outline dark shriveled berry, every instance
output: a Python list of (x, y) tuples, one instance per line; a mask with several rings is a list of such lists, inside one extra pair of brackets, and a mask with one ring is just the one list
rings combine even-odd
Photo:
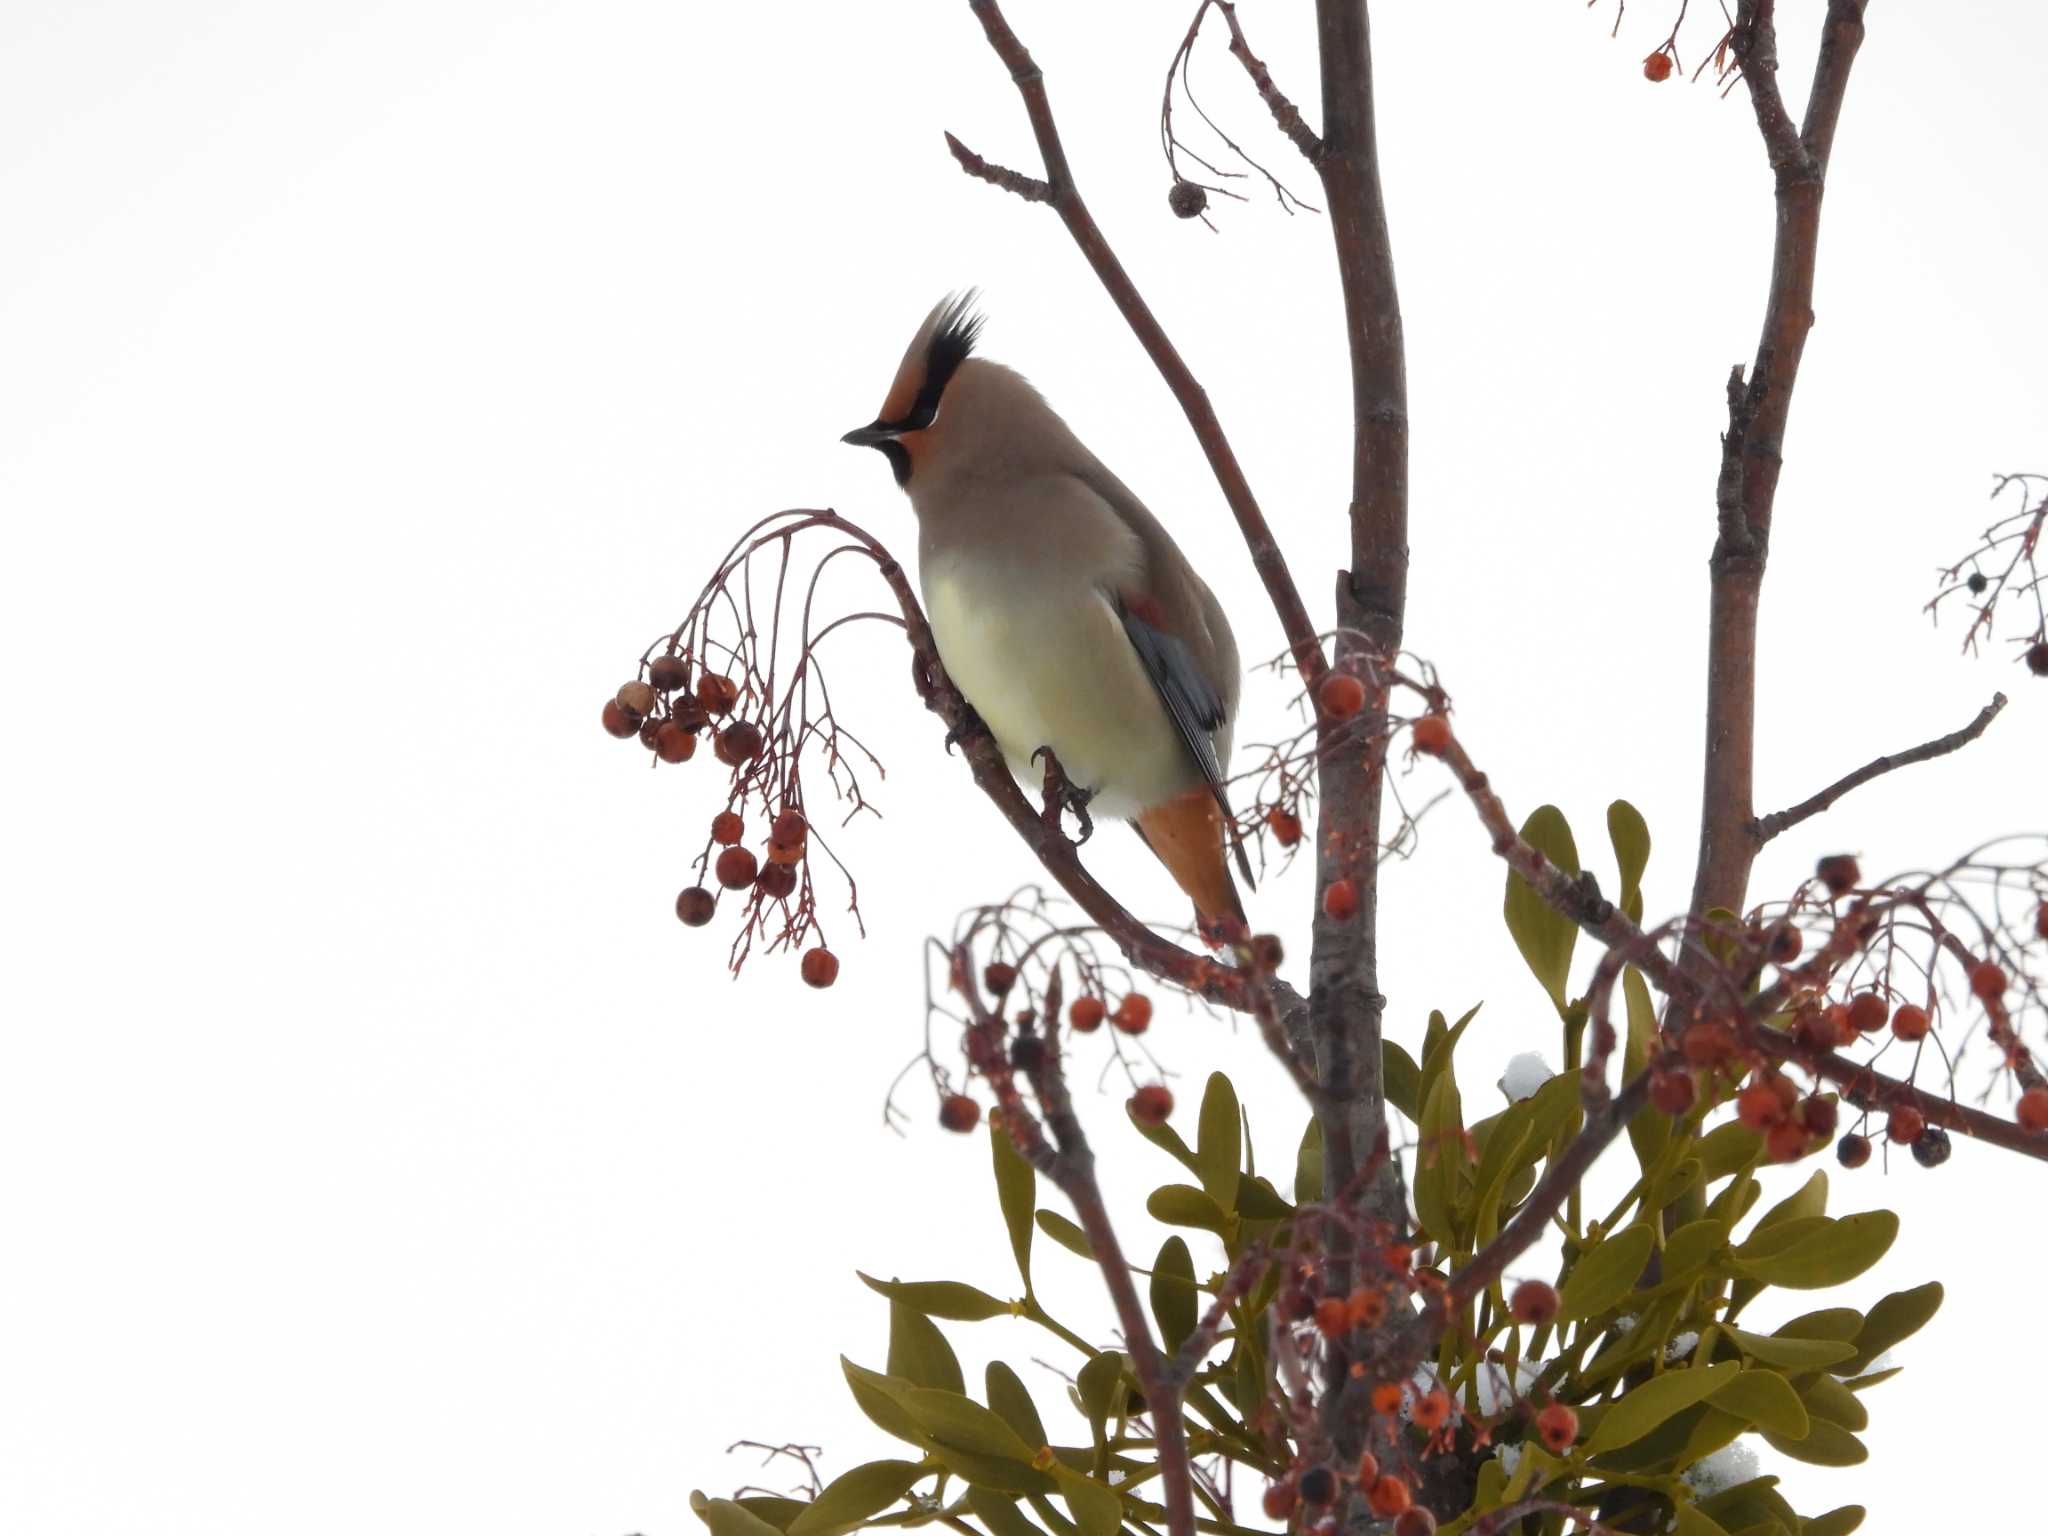
[(991, 995), (998, 998), (1005, 996), (1016, 984), (1017, 972), (1014, 966), (1001, 962), (994, 962), (985, 967), (983, 975), (984, 986)]
[(738, 721), (727, 726), (714, 737), (714, 752), (720, 761), (730, 766), (742, 766), (759, 756), (766, 742), (759, 728), (750, 722)]
[(2034, 676), (2048, 677), (2048, 641), (2036, 642), (2024, 654), (2025, 665)]
[(1207, 204), (1207, 191), (1198, 184), (1182, 180), (1175, 183), (1169, 193), (1169, 208), (1176, 217), (1184, 220), (1198, 217), (1205, 211)]
[(655, 689), (664, 694), (672, 692), (688, 683), (689, 665), (678, 655), (666, 654), (654, 659), (649, 666), (648, 680)]
[(769, 899), (783, 899), (793, 894), (798, 882), (796, 871), (790, 865), (774, 862), (770, 862), (761, 866), (755, 885)]
[(1850, 1133), (1841, 1137), (1836, 1146), (1837, 1161), (1846, 1169), (1857, 1169), (1868, 1163), (1872, 1154), (1872, 1143), (1862, 1135)]
[(1973, 595), (1981, 595), (1988, 587), (1988, 578), (1981, 572), (1972, 572), (1966, 580), (1965, 584), (1969, 592)]
[(705, 888), (694, 886), (682, 891), (676, 899), (676, 915), (686, 926), (700, 927), (709, 923), (714, 915), (716, 899), (712, 892)]
[(757, 859), (751, 851), (740, 847), (729, 847), (720, 853), (714, 864), (714, 873), (720, 884), (728, 889), (744, 889), (754, 884), (758, 871)]
[(1028, 1074), (1037, 1072), (1044, 1064), (1046, 1057), (1045, 1041), (1038, 1035), (1021, 1035), (1013, 1041), (1010, 1048), (1010, 1061), (1014, 1068)]
[(1848, 893), (1861, 883), (1860, 865), (1853, 855), (1839, 854), (1822, 857), (1816, 864), (1816, 876), (1833, 896), (1839, 897)]
[(1303, 1470), (1299, 1480), (1299, 1493), (1306, 1503), (1317, 1506), (1327, 1505), (1333, 1501), (1336, 1495), (1338, 1484), (1334, 1471), (1329, 1466), (1319, 1465)]
[(1952, 1152), (1952, 1142), (1947, 1132), (1939, 1127), (1929, 1125), (1912, 1144), (1911, 1151), (1916, 1162), (1927, 1169), (1937, 1167), (1948, 1161)]
[(617, 702), (626, 710), (637, 717), (644, 717), (653, 711), (657, 702), (655, 690), (645, 681), (633, 680), (621, 686), (616, 695)]

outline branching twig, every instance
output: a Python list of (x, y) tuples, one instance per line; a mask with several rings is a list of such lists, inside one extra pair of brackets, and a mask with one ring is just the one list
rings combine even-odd
[(1750, 831), (1759, 845), (1828, 808), (1848, 792), (1891, 771), (1952, 753), (1980, 736), (2008, 702), (2004, 693), (1997, 693), (1969, 725), (1901, 753), (1882, 755), (1845, 776), (1797, 805), (1752, 821)]

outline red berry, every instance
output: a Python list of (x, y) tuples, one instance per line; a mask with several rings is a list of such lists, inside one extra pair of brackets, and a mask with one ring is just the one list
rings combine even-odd
[(1816, 876), (1833, 896), (1840, 897), (1857, 887), (1861, 882), (1860, 867), (1855, 857), (1850, 855), (1832, 855), (1821, 858), (1816, 864)]
[(1281, 942), (1275, 934), (1254, 935), (1250, 942), (1251, 955), (1254, 968), (1268, 974), (1276, 971), (1284, 959), (1284, 950)]
[(664, 694), (672, 692), (687, 683), (689, 671), (688, 664), (682, 657), (672, 654), (665, 654), (654, 659), (649, 666), (648, 680), (655, 689)]
[(751, 851), (740, 847), (728, 847), (720, 853), (714, 864), (714, 873), (720, 884), (729, 889), (743, 889), (754, 884), (758, 871), (757, 859)]
[(655, 734), (654, 750), (662, 761), (672, 764), (677, 764), (690, 760), (696, 749), (696, 737), (671, 720), (661, 724)]
[(1335, 921), (1348, 921), (1356, 915), (1359, 905), (1357, 890), (1353, 881), (1348, 878), (1339, 878), (1328, 885), (1323, 892), (1322, 907), (1325, 914)]
[(694, 733), (703, 729), (709, 723), (709, 717), (702, 705), (692, 696), (683, 696), (671, 700), (670, 713), (672, 721), (687, 731)]
[(1136, 1089), (1129, 1101), (1129, 1111), (1138, 1124), (1155, 1127), (1164, 1124), (1173, 1111), (1174, 1101), (1170, 1091), (1164, 1084), (1148, 1084)]
[(615, 697), (621, 707), (636, 718), (643, 718), (654, 711), (657, 701), (655, 690), (646, 682), (635, 680), (622, 685)]
[(741, 766), (759, 756), (765, 744), (763, 735), (758, 727), (747, 721), (736, 721), (717, 733), (714, 739), (714, 753), (720, 761), (730, 766)]
[(707, 673), (699, 678), (694, 692), (699, 703), (710, 715), (722, 716), (729, 713), (737, 702), (739, 694), (738, 686), (729, 678), (716, 674)]
[(1102, 999), (1091, 996), (1081, 996), (1069, 1007), (1068, 1020), (1070, 1027), (1077, 1032), (1088, 1033), (1100, 1027), (1106, 1015), (1106, 1008)]
[(1737, 1116), (1741, 1123), (1758, 1132), (1766, 1131), (1783, 1120), (1783, 1109), (1776, 1094), (1768, 1084), (1753, 1082), (1741, 1090), (1736, 1099)]
[(1818, 1053), (1832, 1051), (1841, 1043), (1837, 1020), (1822, 1009), (1808, 1007), (1798, 1013), (1793, 1031), (1796, 1041), (1805, 1050)]
[(1789, 922), (1782, 921), (1772, 925), (1767, 932), (1765, 941), (1769, 960), (1780, 966), (1788, 966), (1797, 959), (1803, 949), (1804, 937), (1800, 930)]
[(1822, 1017), (1834, 1037), (1834, 1043), (1839, 1047), (1845, 1047), (1857, 1040), (1857, 1033), (1846, 1004), (1830, 1003), (1823, 1010)]
[(779, 843), (801, 845), (807, 838), (807, 823), (802, 813), (792, 808), (783, 810), (773, 820), (770, 831), (771, 839)]
[(1766, 1139), (1766, 1154), (1772, 1162), (1785, 1163), (1795, 1161), (1806, 1155), (1812, 1138), (1807, 1129), (1797, 1121), (1787, 1120), (1778, 1122), (1769, 1128)]
[(1451, 744), (1452, 734), (1447, 718), (1440, 714), (1431, 714), (1419, 718), (1412, 727), (1411, 738), (1414, 750), (1425, 755), (1442, 755)]
[(1268, 1485), (1262, 1497), (1262, 1507), (1267, 1518), (1277, 1521), (1285, 1521), (1292, 1512), (1298, 1500), (1296, 1490), (1290, 1482), (1281, 1482)]
[(1685, 1071), (1667, 1070), (1654, 1073), (1651, 1080), (1650, 1095), (1653, 1103), (1666, 1114), (1676, 1116), (1686, 1113), (1694, 1104), (1697, 1094), (1696, 1084), (1690, 1073)]
[[(793, 893), (797, 885), (797, 876), (794, 868), (786, 864), (772, 861), (761, 866), (755, 886), (767, 897), (773, 899), (782, 899)], [(774, 844), (770, 848), (772, 858)]]
[(1901, 1105), (1891, 1109), (1886, 1128), (1886, 1137), (1894, 1143), (1907, 1144), (1918, 1140), (1926, 1126), (1924, 1117), (1919, 1110), (1909, 1105)]
[(1545, 1282), (1532, 1280), (1519, 1283), (1509, 1299), (1510, 1312), (1517, 1322), (1539, 1326), (1551, 1322), (1557, 1315), (1560, 1303), (1558, 1294), (1554, 1287)]
[(1387, 1305), (1385, 1297), (1376, 1290), (1361, 1287), (1352, 1292), (1345, 1302), (1347, 1327), (1355, 1329), (1376, 1327), (1385, 1320)]
[(2022, 1093), (2016, 1105), (2015, 1118), (2020, 1126), (2031, 1133), (2038, 1134), (2048, 1130), (2048, 1087), (2035, 1086)]
[(1735, 1052), (1738, 1044), (1733, 1030), (1725, 1022), (1718, 1020), (1702, 1020), (1688, 1025), (1681, 1036), (1680, 1047), (1687, 1061), (1696, 1067), (1716, 1067)]
[(1371, 1395), (1371, 1404), (1375, 1412), (1384, 1415), (1392, 1414), (1398, 1410), (1404, 1398), (1403, 1388), (1396, 1382), (1384, 1382), (1373, 1388)]
[(1376, 1482), (1380, 1474), (1377, 1458), (1371, 1451), (1362, 1452), (1355, 1474), (1355, 1482), (1359, 1488), (1368, 1489)]
[(728, 846), (737, 844), (744, 836), (744, 823), (739, 814), (729, 810), (715, 814), (711, 824), (711, 836), (714, 842)]
[(983, 975), (984, 986), (991, 995), (999, 998), (1005, 996), (1015, 985), (1017, 978), (1016, 968), (1006, 963), (994, 962), (985, 967)]
[(2048, 901), (2044, 901), (2036, 912), (2035, 927), (2037, 936), (2048, 940)]
[(1931, 1027), (1930, 1017), (1926, 1010), (1910, 1003), (1899, 1006), (1891, 1021), (1892, 1031), (1899, 1040), (1910, 1042), (1919, 1041), (1927, 1035)]
[(1437, 1519), (1428, 1508), (1418, 1505), (1411, 1505), (1398, 1516), (1392, 1528), (1391, 1536), (1434, 1536), (1438, 1529)]
[(1848, 1019), (1850, 1024), (1858, 1033), (1867, 1034), (1883, 1028), (1890, 1011), (1883, 997), (1875, 992), (1867, 992), (1856, 995), (1848, 1004)]
[(1971, 990), (1978, 998), (1988, 1003), (2000, 1000), (2007, 989), (2008, 979), (2004, 971), (1994, 963), (1987, 961), (1974, 965), (1969, 975)]
[(1578, 1420), (1575, 1411), (1566, 1404), (1553, 1402), (1541, 1410), (1536, 1417), (1536, 1429), (1545, 1446), (1554, 1453), (1561, 1453), (1570, 1447), (1578, 1437)]
[(641, 721), (615, 699), (606, 700), (601, 716), (603, 726), (607, 733), (618, 739), (627, 739), (637, 735)]
[(1336, 1337), (1344, 1333), (1349, 1326), (1349, 1309), (1344, 1297), (1327, 1297), (1317, 1303), (1314, 1315), (1317, 1328), (1326, 1336)]
[(1290, 849), (1298, 845), (1304, 832), (1299, 815), (1285, 809), (1276, 807), (1268, 811), (1265, 819), (1276, 840), (1282, 848)]
[(714, 914), (716, 897), (706, 888), (693, 886), (682, 891), (676, 899), (676, 915), (686, 926), (699, 927), (709, 924)]
[(1122, 1000), (1110, 1020), (1119, 1030), (1132, 1035), (1143, 1033), (1149, 1026), (1154, 1008), (1149, 998), (1140, 993), (1130, 993)]
[(1405, 1482), (1392, 1474), (1380, 1476), (1372, 1485), (1367, 1493), (1367, 1501), (1374, 1514), (1382, 1518), (1394, 1518), (1409, 1508), (1412, 1501), (1410, 1492)]
[(2040, 641), (2032, 645), (2024, 654), (2025, 663), (2029, 671), (2036, 676), (2048, 676), (2048, 641)]
[(800, 972), (804, 982), (814, 988), (822, 989), (830, 987), (836, 979), (839, 971), (839, 960), (830, 950), (821, 946), (805, 951), (800, 963)]
[(958, 1133), (971, 1132), (979, 1122), (982, 1107), (973, 1099), (963, 1094), (952, 1094), (942, 1099), (939, 1112), (939, 1121), (943, 1128)]
[(650, 717), (640, 725), (637, 735), (642, 745), (651, 751), (657, 750), (659, 733), (662, 727), (662, 722)]
[(1843, 1135), (1836, 1145), (1837, 1161), (1845, 1168), (1853, 1170), (1862, 1167), (1869, 1161), (1872, 1151), (1872, 1144), (1866, 1137), (1853, 1133)]
[(1673, 65), (1669, 55), (1660, 51), (1648, 56), (1643, 63), (1644, 77), (1653, 83), (1661, 83), (1671, 76)]
[(1814, 1095), (1805, 1099), (1799, 1106), (1798, 1121), (1805, 1131), (1813, 1136), (1825, 1137), (1832, 1136), (1837, 1126), (1839, 1109), (1836, 1100), (1819, 1095)]
[(1365, 702), (1365, 687), (1357, 677), (1341, 673), (1333, 673), (1325, 677), (1318, 689), (1318, 703), (1325, 713), (1335, 719), (1345, 719), (1357, 714)]

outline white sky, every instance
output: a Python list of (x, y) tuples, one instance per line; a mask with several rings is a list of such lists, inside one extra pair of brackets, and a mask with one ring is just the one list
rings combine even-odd
[[(1229, 604), (1248, 656), (1280, 646), (1223, 507), (1174, 409), (1050, 215), (961, 178), (939, 132), (1032, 170), (1025, 120), (964, 6), (13, 1), (0, 10), (0, 652), (17, 738), (6, 795), (0, 1171), (0, 1529), (33, 1533), (690, 1532), (686, 1494), (755, 1475), (722, 1447), (742, 1436), (824, 1444), (828, 1473), (891, 1450), (844, 1396), (834, 1353), (879, 1363), (886, 1314), (852, 1269), (1014, 1288), (979, 1143), (880, 1128), (884, 1089), (918, 1042), (917, 939), (1031, 875), (907, 691), (901, 645), (878, 631), (843, 702), (890, 759), (882, 822), (848, 838), (872, 927), (825, 998), (767, 962), (733, 985), (669, 908), (716, 795), (706, 762), (662, 776), (597, 730), (597, 707), (740, 526), (779, 506), (833, 504), (911, 553), (911, 519), (878, 459), (835, 442), (874, 410), (910, 328), (946, 287), (986, 287), (989, 354), (1021, 366), (1168, 523)], [(1412, 643), (1444, 668), (1466, 737), (1518, 814), (1555, 799), (1597, 852), (1605, 802), (1626, 794), (1652, 823), (1651, 910), (1681, 903), (1689, 875), (1712, 484), (1723, 379), (1755, 344), (1770, 213), (1763, 156), (1743, 100), (1638, 75), (1671, 7), (1638, 0), (1613, 43), (1610, 6), (1381, 4), (1380, 129), (1408, 328), (1414, 431)], [(1756, 891), (1783, 889), (1821, 852), (1854, 847), (1874, 871), (1940, 860), (1992, 833), (2039, 824), (2045, 688), (2002, 660), (1969, 662), (1918, 613), (1935, 565), (1970, 545), (1993, 469), (2043, 467), (2043, 125), (2028, 61), (2048, 49), (2038, 8), (1897, 5), (1875, 4), (1834, 162), (1815, 331), (1793, 419), (1765, 617), (1760, 799), (1785, 804), (1866, 758), (1959, 726), (1999, 687), (2016, 703), (1978, 749), (1869, 789), (1769, 853)], [(1084, 190), (1214, 398), (1319, 615), (1342, 548), (1347, 406), (1326, 227), (1255, 198), (1209, 231), (1171, 219), (1153, 133), (1161, 77), (1190, 7), (1014, 3), (1013, 20), (1046, 67)], [(1846, 1203), (1900, 1208), (1905, 1234), (1859, 1295), (1942, 1277), (1951, 1302), (1874, 1401), (1868, 1466), (1830, 1474), (1777, 1462), (1800, 1509), (1870, 1502), (1876, 1532), (2001, 1522), (2002, 1480), (1945, 1474), (2038, 1398), (2011, 1288), (2039, 1268), (2031, 1168), (1961, 1145), (1950, 1167), (1837, 1178)], [(1428, 1009), (1489, 1001), (1466, 1046), (1466, 1101), (1482, 1107), (1508, 1055), (1557, 1048), (1498, 920), (1500, 876), (1468, 816), (1446, 806), (1384, 900), (1391, 1030), (1413, 1046)], [(1212, 1064), (1238, 1075), (1274, 1165), (1287, 1165), (1300, 1121), (1248, 1033), (1165, 1009), (1151, 1037), (1192, 1098)], [(1206, 105), (1312, 195), (1218, 42), (1196, 61)], [(1253, 43), (1306, 105), (1315, 79), (1302, 7), (1245, 3)], [(1113, 828), (1088, 857), (1143, 909), (1179, 916), (1164, 878)], [(1118, 1182), (1165, 1176), (1110, 1094), (1086, 1107)], [(1254, 897), (1255, 917), (1293, 932), (1312, 897), (1302, 870)], [(1047, 1352), (1001, 1323), (951, 1329), (962, 1351)], [(1081, 1267), (1058, 1254), (1077, 1327), (1109, 1330)], [(1808, 59), (1819, 0), (1786, 0), (1785, 58)], [(1242, 741), (1285, 702), (1257, 683)]]

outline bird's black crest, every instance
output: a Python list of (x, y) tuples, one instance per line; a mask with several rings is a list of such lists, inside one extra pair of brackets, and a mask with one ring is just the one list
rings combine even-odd
[(936, 415), (942, 392), (960, 365), (971, 355), (986, 320), (977, 310), (978, 291), (970, 289), (949, 297), (940, 313), (927, 346), (925, 378), (905, 424), (914, 430), (928, 426)]

